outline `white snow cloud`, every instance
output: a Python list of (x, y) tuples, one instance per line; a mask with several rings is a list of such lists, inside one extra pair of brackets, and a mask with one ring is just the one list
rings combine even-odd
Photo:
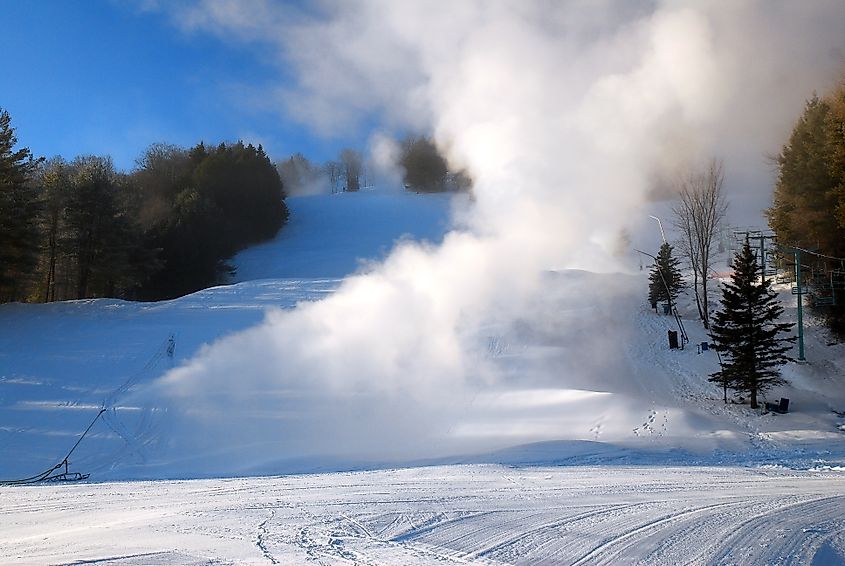
[[(346, 282), (336, 294), (320, 302), (269, 315), (264, 325), (215, 343), (158, 384), (212, 420), (221, 418), (234, 437), (257, 439), (270, 455), (282, 457), (267, 447), (280, 440), (286, 453), (366, 453), (387, 457), (431, 453), (451, 435), (451, 426), (467, 414), (480, 385), (496, 388), (509, 379), (501, 365), (485, 354), (481, 328), (492, 323), (512, 324), (549, 306), (535, 303), (542, 271), (552, 268), (620, 269), (612, 254), (623, 228), (635, 234), (655, 230), (646, 208), (654, 179), (713, 156), (726, 158), (728, 192), (744, 213), (765, 207), (769, 186), (764, 154), (776, 151), (810, 91), (827, 87), (842, 64), (845, 12), (836, 2), (631, 2), (415, 1), (366, 0), (321, 3), (317, 8), (300, 12), (265, 1), (239, 2), (208, 0), (174, 7), (171, 13), (186, 28), (272, 47), (297, 80), (280, 91), (288, 113), (322, 131), (353, 126), (361, 114), (378, 112), (386, 125), (429, 129), (454, 163), (467, 168), (475, 182), (476, 205), (465, 232), (450, 234), (438, 249), (402, 243), (384, 264)], [(555, 386), (600, 379), (605, 366), (586, 364), (577, 369), (583, 376), (558, 376)], [(268, 426), (260, 415), (300, 418), (296, 427)], [(560, 367), (548, 367), (526, 378), (536, 384), (560, 372)], [(582, 336), (579, 348), (599, 348)]]

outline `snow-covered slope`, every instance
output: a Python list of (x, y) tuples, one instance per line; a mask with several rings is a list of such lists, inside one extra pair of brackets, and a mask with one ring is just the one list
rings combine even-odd
[[(239, 390), (252, 414), (218, 413), (193, 422), (174, 414), (151, 383), (217, 339), (258, 324), (270, 313), (327, 296), (364, 260), (381, 258), (399, 237), (438, 241), (443, 237), (452, 205), (449, 196), (365, 193), (291, 199), (292, 223), (274, 241), (246, 251), (235, 258), (240, 282), (157, 303), (92, 300), (40, 305), (0, 305), (0, 479), (30, 476), (60, 461), (103, 406), (108, 407), (71, 457), (72, 469), (93, 474), (92, 478), (198, 477), (377, 467), (395, 464), (475, 462), (538, 463), (773, 463), (804, 467), (843, 461), (842, 420), (834, 411), (845, 410), (845, 395), (839, 383), (843, 345), (829, 346), (819, 328), (808, 329), (807, 365), (790, 364), (784, 373), (792, 384), (769, 395), (790, 397), (792, 411), (786, 415), (757, 415), (743, 405), (723, 405), (720, 390), (705, 380), (718, 366), (714, 351), (699, 353), (695, 344), (707, 339), (688, 304), (685, 323), (692, 341), (684, 351), (669, 351), (665, 335), (675, 322), (646, 308), (646, 273), (602, 274), (579, 271), (549, 272), (542, 277), (542, 292), (526, 307), (524, 320), (491, 321), (471, 330), (479, 352), (478, 363), (492, 367), (504, 378), (495, 382), (479, 381), (465, 405), (457, 395), (441, 394), (442, 405), (417, 407), (398, 396), (364, 402), (360, 391), (326, 398), (309, 383), (290, 381), (280, 390)], [(188, 399), (186, 412), (202, 410)], [(329, 409), (335, 413), (331, 424), (324, 418)], [(168, 353), (169, 337), (175, 338), (172, 355)], [(239, 380), (237, 367), (232, 369), (231, 380)], [(391, 445), (391, 451), (367, 450)]]
[(354, 193), (289, 198), (290, 221), (274, 240), (245, 250), (236, 256), (233, 263), (237, 266), (236, 282), (265, 279), (344, 277), (359, 268), (362, 261), (382, 260), (397, 240), (404, 237), (419, 241), (440, 242), (449, 225), (448, 211), (452, 198), (450, 194), (419, 195), (411, 193), (365, 190)]
[[(492, 317), (466, 331), (476, 344), (477, 366), (493, 370), (498, 380), (478, 380), (468, 399), (456, 390), (380, 396), (379, 390), (348, 388), (330, 392), (302, 378), (245, 380), (237, 364), (228, 368), (233, 387), (186, 398), (175, 408), (160, 387), (162, 375), (225, 344), (254, 348), (253, 342), (236, 340), (283, 313), (299, 313), (298, 304), (334, 295), (363, 260), (380, 258), (399, 236), (439, 241), (452, 205), (444, 196), (366, 194), (290, 199), (294, 217), (289, 232), (236, 257), (240, 282), (157, 303), (92, 300), (40, 305), (0, 305), (0, 479), (38, 474), (61, 461), (91, 422), (91, 430), (70, 457), (70, 470), (91, 473), (94, 484), (0, 487), (0, 564), (107, 563), (119, 564), (304, 563), (450, 564), (785, 563), (840, 564), (845, 560), (845, 523), (841, 511), (843, 440), (843, 345), (828, 345), (824, 332), (811, 324), (807, 334), (807, 363), (784, 368), (790, 384), (769, 395), (791, 397), (791, 413), (758, 415), (743, 405), (727, 405), (706, 378), (717, 366), (714, 352), (695, 348), (706, 339), (689, 303), (682, 307), (691, 342), (684, 350), (668, 350), (666, 335), (676, 322), (647, 308), (645, 272), (602, 274), (571, 270), (543, 274), (538, 292), (516, 320)], [(111, 483), (109, 479), (267, 475), (305, 471), (334, 472), (306, 476)], [(794, 316), (793, 297), (782, 290), (790, 316)], [(358, 468), (383, 468), (373, 472), (337, 473)], [(215, 395), (237, 397), (208, 405)]]

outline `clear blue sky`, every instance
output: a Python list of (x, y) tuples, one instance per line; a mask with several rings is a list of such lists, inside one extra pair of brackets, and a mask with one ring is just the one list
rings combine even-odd
[(284, 79), (283, 70), (273, 64), (261, 46), (230, 43), (202, 33), (186, 33), (173, 26), (163, 14), (140, 12), (132, 2), (51, 0), (0, 0), (1, 23), (0, 48), (5, 63), (0, 79), (0, 106), (10, 112), (20, 145), (28, 146), (36, 155), (73, 157), (84, 154), (111, 155), (119, 169), (131, 169), (143, 149), (153, 142), (166, 142), (184, 146), (241, 139), (263, 144), (272, 158), (279, 159), (298, 151), (319, 162), (334, 156), (345, 144), (363, 149), (364, 132), (351, 139), (322, 139), (277, 112), (250, 101), (252, 97), (279, 85)]

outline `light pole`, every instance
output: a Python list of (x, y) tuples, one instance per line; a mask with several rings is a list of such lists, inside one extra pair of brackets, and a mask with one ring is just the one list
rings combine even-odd
[(649, 215), (650, 218), (655, 219), (658, 223), (660, 230), (662, 238), (664, 244), (667, 243), (661, 221), (658, 217), (653, 215)]
[(681, 339), (680, 344), (680, 349), (683, 350), (685, 345), (689, 340), (689, 339), (677, 310), (674, 306), (672, 301), (670, 288), (659, 265), (657, 257), (641, 250), (635, 249), (634, 251), (647, 256), (653, 259), (658, 272), (667, 294), (667, 300), (670, 310), (674, 317), (678, 325)]

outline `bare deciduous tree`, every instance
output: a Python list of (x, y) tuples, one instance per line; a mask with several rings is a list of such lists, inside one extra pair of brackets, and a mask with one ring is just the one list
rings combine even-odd
[(727, 204), (722, 193), (724, 175), (722, 161), (713, 159), (707, 168), (701, 171), (693, 171), (681, 179), (680, 184), (679, 201), (673, 209), (676, 227), (680, 230), (682, 237), (679, 247), (682, 253), (689, 261), (693, 274), (693, 288), (700, 317), (705, 327), (709, 329), (708, 276), (711, 269), (711, 248), (726, 214)]
[(346, 191), (354, 192), (359, 190), (360, 186), (360, 178), (363, 161), (361, 154), (355, 150), (347, 148), (341, 151), (340, 158), (342, 165), (346, 183)]
[(328, 178), (330, 183), (331, 193), (334, 194), (338, 192), (341, 175), (341, 165), (338, 161), (328, 160), (324, 166), (324, 171)]
[(285, 160), (278, 163), (276, 167), (282, 180), (286, 196), (296, 196), (318, 194), (325, 192), (327, 183), (330, 179), (326, 172), (331, 174), (331, 170), (313, 163), (301, 153), (295, 153)]

